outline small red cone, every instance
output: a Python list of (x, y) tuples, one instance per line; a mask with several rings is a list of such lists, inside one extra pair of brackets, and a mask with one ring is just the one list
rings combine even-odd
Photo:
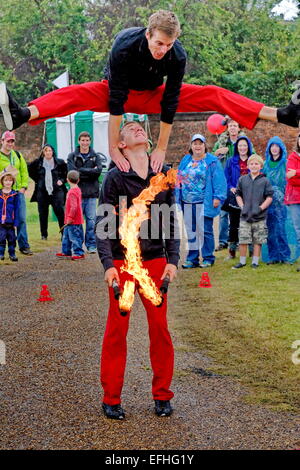
[(51, 298), (47, 285), (42, 285), (42, 290), (41, 288), (40, 296), (37, 300), (41, 302), (50, 301), (54, 300), (55, 299)]
[(207, 272), (203, 272), (203, 273), (200, 280), (199, 285), (198, 287), (209, 288), (213, 287), (212, 286), (210, 281), (209, 276)]

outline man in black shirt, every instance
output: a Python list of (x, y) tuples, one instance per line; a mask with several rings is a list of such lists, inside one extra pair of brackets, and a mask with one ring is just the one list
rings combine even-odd
[[(158, 416), (168, 416), (173, 412), (169, 401), (173, 396), (170, 386), (173, 374), (174, 358), (173, 347), (167, 324), (167, 296), (165, 295), (163, 304), (159, 307), (152, 304), (139, 289), (139, 282), (131, 275), (120, 269), (124, 262), (124, 251), (118, 235), (119, 223), (119, 212), (122, 206), (119, 198), (127, 198), (127, 206), (131, 206), (133, 198), (137, 197), (147, 187), (154, 173), (149, 164), (149, 159), (146, 151), (148, 144), (147, 136), (143, 128), (136, 121), (125, 124), (120, 133), (119, 147), (125, 155), (130, 167), (128, 172), (123, 172), (116, 167), (110, 170), (105, 177), (101, 191), (99, 209), (103, 214), (97, 216), (96, 227), (96, 237), (98, 252), (105, 271), (105, 279), (108, 284), (110, 301), (106, 328), (103, 340), (101, 362), (101, 382), (104, 390), (103, 409), (106, 416), (113, 419), (124, 419), (124, 412), (121, 406), (121, 398), (126, 360), (126, 337), (129, 324), (129, 312), (126, 317), (120, 315), (118, 302), (114, 297), (112, 286), (114, 278), (122, 289), (127, 280), (133, 281), (138, 289), (141, 299), (146, 310), (149, 327), (151, 365), (153, 370), (152, 395), (155, 402), (155, 411)], [(155, 196), (153, 204), (170, 208), (170, 214), (165, 214), (162, 210), (162, 217), (153, 217), (143, 222), (147, 227), (146, 231), (141, 227), (141, 233), (153, 233), (154, 228), (158, 236), (154, 238), (141, 235), (139, 239), (143, 268), (147, 269), (158, 290), (167, 274), (172, 282), (177, 272), (180, 242), (176, 237), (174, 213), (175, 202), (173, 189), (168, 189)], [(116, 230), (109, 229), (110, 219), (106, 211), (116, 218), (116, 222), (110, 225)], [(169, 168), (165, 166), (161, 169), (165, 173)]]
[[(180, 32), (180, 26), (177, 16), (170, 11), (160, 10), (150, 16), (147, 28), (131, 28), (121, 31), (117, 36), (111, 50), (106, 70), (106, 80), (61, 88), (30, 102), (28, 107), (20, 107), (7, 90), (4, 83), (0, 83), (0, 103), (7, 128), (13, 130), (29, 120), (32, 126), (52, 117), (57, 117), (88, 109), (100, 112), (110, 112), (109, 131), (109, 148), (111, 157), (120, 169), (128, 170), (128, 163), (118, 149), (118, 132), (123, 112), (146, 113), (161, 113), (160, 130), (157, 144), (151, 156), (151, 163), (154, 171), (160, 170), (164, 160), (175, 112), (197, 112), (214, 110), (229, 115), (241, 125), (250, 129), (254, 127), (258, 119), (263, 119), (297, 127), (300, 119), (300, 88), (294, 95), (289, 105), (278, 109), (269, 107), (222, 88), (214, 86), (202, 86), (182, 83), (186, 61), (186, 54), (178, 39)], [(167, 77), (165, 84), (163, 77)]]

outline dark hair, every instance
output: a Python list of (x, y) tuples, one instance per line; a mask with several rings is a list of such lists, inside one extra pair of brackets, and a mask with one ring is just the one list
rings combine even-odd
[[(207, 153), (208, 150), (207, 145), (208, 144), (204, 143), (205, 147), (205, 152)], [(190, 147), (189, 152), (190, 155), (193, 155), (192, 147)]]
[(91, 136), (87, 131), (83, 131), (79, 134), (78, 138), (78, 142), (82, 137), (88, 137), (91, 141)]
[(54, 147), (50, 144), (46, 143), (42, 148), (41, 153), (41, 157), (44, 157), (44, 149), (47, 147), (51, 148), (53, 153), (53, 157), (56, 157), (56, 153)]
[(67, 178), (71, 183), (76, 184), (79, 182), (80, 176), (78, 171), (74, 170), (70, 170), (67, 175)]

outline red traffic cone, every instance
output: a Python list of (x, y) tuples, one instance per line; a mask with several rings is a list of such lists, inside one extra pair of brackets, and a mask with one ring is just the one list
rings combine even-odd
[(209, 276), (207, 272), (203, 272), (203, 273), (200, 280), (199, 285), (198, 287), (209, 288), (213, 287), (212, 286), (210, 281)]
[(41, 288), (40, 296), (37, 300), (41, 302), (50, 301), (54, 300), (55, 299), (51, 298), (47, 285), (42, 285), (42, 290)]

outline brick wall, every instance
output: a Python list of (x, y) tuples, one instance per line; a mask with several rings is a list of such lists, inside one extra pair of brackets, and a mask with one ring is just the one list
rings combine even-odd
[[(195, 133), (199, 133), (204, 134), (207, 138), (209, 151), (216, 140), (216, 136), (209, 133), (206, 127), (206, 120), (212, 113), (179, 113), (175, 118), (167, 155), (167, 161), (177, 164), (188, 151), (191, 136)], [(276, 124), (260, 120), (253, 131), (245, 130), (248, 136), (252, 141), (257, 152), (263, 156), (269, 138), (278, 135), (285, 143), (290, 154), (294, 146), (299, 130), (288, 127), (284, 125)], [(26, 159), (30, 161), (40, 155), (40, 151), (43, 139), (44, 125), (32, 126), (27, 124), (16, 130), (16, 148), (23, 153)], [(159, 130), (159, 115), (150, 115), (149, 117), (152, 136), (154, 142), (156, 142)], [(1, 134), (5, 128), (1, 117), (0, 120), (0, 128)]]
[[(175, 118), (169, 144), (166, 161), (177, 164), (188, 151), (191, 137), (194, 133), (200, 133), (206, 136), (208, 145), (208, 150), (211, 150), (217, 138), (206, 129), (206, 120), (213, 113), (178, 113)], [(252, 141), (256, 151), (264, 158), (265, 150), (268, 140), (275, 135), (279, 136), (285, 143), (289, 154), (293, 150), (299, 130), (283, 125), (260, 120), (252, 132), (246, 129), (242, 129)], [(150, 124), (153, 140), (156, 141), (159, 130), (159, 115), (149, 115)]]

